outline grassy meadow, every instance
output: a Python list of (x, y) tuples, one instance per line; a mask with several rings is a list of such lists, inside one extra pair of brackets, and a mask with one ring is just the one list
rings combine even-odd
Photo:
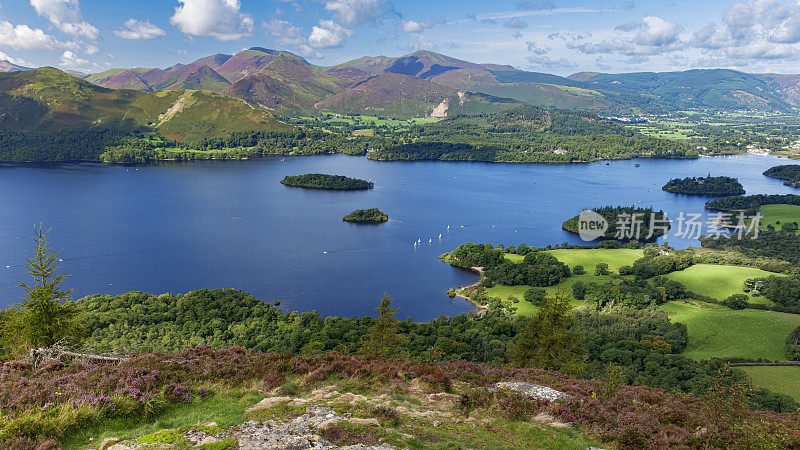
[(761, 208), (762, 217), (760, 222), (760, 226), (762, 229), (766, 229), (768, 225), (772, 225), (775, 229), (780, 230), (783, 223), (789, 223), (796, 222), (800, 223), (800, 206), (794, 205), (763, 205)]
[[(690, 341), (684, 355), (699, 360), (713, 357), (785, 360), (784, 340), (789, 332), (800, 325), (800, 315), (787, 314), (751, 309), (733, 310), (721, 305), (693, 301), (689, 302), (670, 302), (662, 306), (673, 321), (686, 324)], [(751, 267), (702, 264), (697, 264), (685, 270), (665, 275), (670, 279), (677, 281), (696, 293), (723, 300), (732, 294), (743, 293), (742, 284), (745, 279), (753, 277), (765, 277), (776, 274)], [(621, 266), (633, 264), (642, 254), (642, 250), (616, 249), (559, 249), (551, 251), (558, 259), (571, 267), (582, 265), (587, 273), (569, 277), (559, 286), (545, 288), (549, 295), (553, 295), (562, 287), (571, 293), (572, 286), (577, 282), (605, 284), (620, 281), (610, 276), (594, 276), (595, 265), (604, 261), (612, 272), (617, 272)], [(506, 300), (511, 295), (517, 298), (517, 314), (528, 316), (535, 314), (538, 308), (524, 300), (524, 293), (530, 286), (512, 286), (496, 285), (486, 290), (486, 295)], [(753, 303), (768, 303), (767, 298), (750, 296)], [(522, 256), (510, 254), (505, 257), (516, 262), (521, 260)], [(586, 305), (580, 301), (573, 301), (576, 307)]]
[(728, 358), (744, 358), (778, 360), (785, 360), (784, 341), (789, 332), (800, 325), (800, 315), (789, 314), (749, 309), (741, 310), (732, 310), (724, 306), (699, 302), (684, 303), (680, 302), (669, 302), (661, 307), (669, 314), (672, 321), (686, 324), (689, 337), (689, 342), (684, 352), (686, 356), (699, 360), (713, 357)]
[[(721, 301), (731, 295), (743, 293), (742, 284), (747, 278), (760, 277), (766, 277), (777, 274), (755, 268), (738, 266), (703, 264), (697, 264), (682, 271), (670, 273), (666, 277), (684, 284), (687, 289), (699, 294), (715, 298)], [(766, 298), (750, 296), (750, 302), (757, 303), (771, 303)]]
[[(629, 265), (642, 256), (642, 250), (616, 249), (559, 249), (550, 251), (559, 261), (563, 262), (572, 268), (577, 265), (582, 265), (587, 273), (583, 275), (572, 275), (560, 284), (571, 294), (573, 284), (579, 281), (586, 283), (592, 282), (604, 284), (615, 280), (609, 276), (594, 276), (595, 266), (599, 263), (608, 263), (610, 271), (617, 272), (620, 266)], [(538, 308), (524, 300), (524, 292), (531, 287), (525, 285), (513, 286), (496, 285), (486, 290), (488, 297), (498, 297), (506, 300), (510, 294), (520, 300), (514, 305), (517, 306), (517, 314), (528, 316), (535, 314)], [(507, 253), (506, 258), (514, 262), (522, 261), (523, 256)], [(558, 290), (559, 285), (545, 288), (549, 296), (555, 295)], [(574, 305), (579, 306), (585, 303), (575, 300)]]
[(800, 401), (800, 367), (794, 366), (752, 366), (748, 367), (738, 367), (746, 372), (756, 386), (768, 389), (774, 392), (788, 395), (793, 397), (796, 401)]

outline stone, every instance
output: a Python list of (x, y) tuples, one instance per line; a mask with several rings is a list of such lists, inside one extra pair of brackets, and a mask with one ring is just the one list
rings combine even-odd
[(106, 450), (110, 448), (112, 446), (121, 442), (121, 440), (117, 438), (108, 438), (104, 439), (98, 448), (98, 450)]
[(207, 436), (198, 443), (198, 445), (206, 445), (215, 443), (220, 441), (222, 440), (211, 435)]
[(569, 397), (567, 394), (548, 387), (530, 383), (509, 381), (510, 382), (500, 382), (495, 384), (494, 387), (498, 389), (506, 389), (523, 394), (529, 397), (553, 401), (563, 398)]
[(246, 413), (250, 413), (262, 409), (270, 408), (279, 404), (289, 402), (293, 399), (289, 397), (267, 397), (262, 400), (258, 403), (245, 411)]

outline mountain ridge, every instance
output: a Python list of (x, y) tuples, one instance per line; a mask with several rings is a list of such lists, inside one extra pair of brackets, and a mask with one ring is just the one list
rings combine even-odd
[[(84, 76), (86, 80), (103, 87), (151, 92), (178, 90), (205, 90), (242, 99), (255, 107), (287, 114), (315, 113), (317, 104), (332, 113), (358, 113), (357, 105), (361, 104), (363, 111), (371, 109), (402, 118), (428, 110), (428, 98), (445, 97), (442, 85), (459, 91), (486, 95), (484, 103), (502, 99), (561, 109), (587, 109), (618, 114), (644, 114), (686, 110), (790, 112), (800, 107), (800, 74), (751, 74), (729, 69), (694, 69), (685, 71), (620, 73), (578, 72), (566, 77), (540, 72), (521, 70), (512, 66), (490, 63), (476, 63), (429, 51), (419, 51), (397, 57), (381, 56), (366, 56), (329, 67), (314, 66), (303, 58), (288, 51), (252, 47), (232, 55), (216, 53), (185, 64), (181, 63), (165, 68), (121, 68)], [(27, 70), (7, 62), (0, 62), (0, 70)], [(409, 76), (432, 84), (418, 83), (399, 77), (383, 76), (390, 74)], [(505, 100), (489, 110), (500, 111)], [(364, 95), (370, 98), (372, 105), (365, 104)], [(387, 86), (392, 80), (403, 86)], [(400, 95), (405, 89), (408, 96), (404, 98)]]

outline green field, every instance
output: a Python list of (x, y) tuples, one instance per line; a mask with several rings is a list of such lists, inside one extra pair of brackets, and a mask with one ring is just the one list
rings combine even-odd
[(578, 265), (582, 265), (585, 269), (587, 273), (593, 274), (595, 266), (599, 263), (608, 263), (610, 270), (618, 270), (620, 266), (631, 265), (643, 256), (643, 250), (617, 249), (558, 249), (558, 250), (549, 251), (560, 261), (571, 267)]
[(792, 396), (796, 401), (800, 401), (800, 367), (778, 366), (754, 366), (750, 367), (738, 367), (746, 372), (756, 386), (768, 389), (774, 392), (785, 394)]
[[(742, 284), (745, 279), (755, 277), (766, 277), (777, 274), (750, 267), (702, 264), (698, 264), (684, 270), (666, 275), (667, 278), (680, 282), (693, 292), (715, 298), (721, 301), (731, 295), (743, 293)], [(767, 299), (760, 297), (750, 297), (750, 301), (754, 303), (770, 303)]]
[[(630, 265), (642, 256), (642, 250), (616, 249), (559, 249), (550, 251), (559, 261), (563, 262), (572, 268), (576, 265), (583, 265), (586, 272), (584, 275), (574, 275), (564, 280), (562, 284), (571, 295), (573, 284), (578, 281), (586, 283), (594, 282), (600, 284), (616, 281), (611, 276), (594, 276), (594, 271), (596, 264), (603, 262), (607, 263), (612, 271), (617, 271), (622, 265)], [(532, 315), (537, 311), (536, 307), (524, 300), (524, 292), (531, 287), (524, 285), (512, 286), (497, 285), (486, 290), (488, 297), (496, 297), (506, 300), (510, 294), (520, 300), (516, 305), (518, 315)], [(506, 259), (516, 262), (521, 261), (524, 257), (514, 254), (505, 254)], [(546, 287), (547, 294), (551, 296), (555, 295), (559, 288), (558, 286)], [(576, 301), (574, 306), (580, 306), (584, 302)]]
[(775, 229), (780, 230), (782, 226), (779, 224), (796, 222), (800, 223), (800, 206), (794, 205), (765, 205), (760, 208), (762, 216), (760, 223), (761, 228), (765, 230), (768, 225), (772, 225)]
[(672, 321), (683, 323), (687, 326), (689, 342), (683, 355), (699, 360), (714, 357), (765, 359), (774, 360), (785, 360), (784, 341), (789, 332), (800, 325), (800, 315), (796, 315), (749, 309), (741, 310), (731, 310), (723, 306), (698, 302), (693, 303), (669, 302), (661, 307), (669, 314)]

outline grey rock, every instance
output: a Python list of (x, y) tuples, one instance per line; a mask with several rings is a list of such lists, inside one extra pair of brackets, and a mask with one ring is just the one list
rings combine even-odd
[(495, 384), (494, 387), (498, 389), (507, 389), (533, 398), (542, 399), (553, 401), (563, 398), (569, 397), (567, 394), (548, 387), (530, 383), (509, 381), (510, 382), (500, 382)]

